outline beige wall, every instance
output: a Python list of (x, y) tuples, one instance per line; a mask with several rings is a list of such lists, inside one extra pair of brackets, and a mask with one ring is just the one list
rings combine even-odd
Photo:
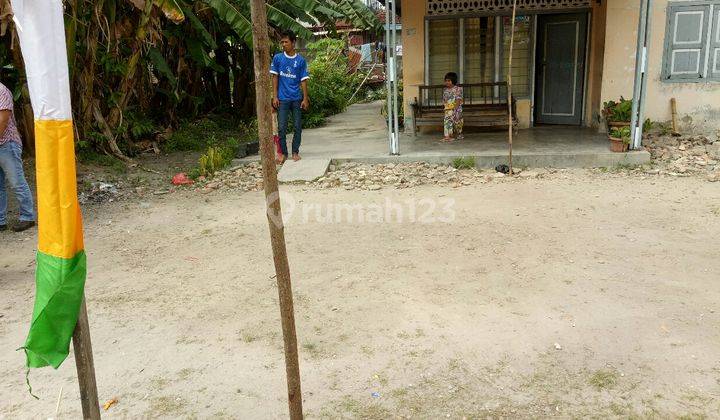
[(604, 2), (600, 5), (594, 3), (591, 16), (590, 38), (589, 42), (590, 52), (588, 56), (587, 71), (588, 75), (587, 80), (588, 84), (586, 88), (587, 97), (586, 102), (585, 125), (594, 127), (598, 125), (600, 118), (603, 66), (605, 47), (606, 7), (607, 2)]
[[(676, 97), (682, 131), (717, 135), (720, 128), (720, 83), (666, 83), (661, 80), (662, 65), (665, 35), (667, 0), (654, 0), (653, 5), (651, 34), (652, 42), (649, 48), (648, 66), (649, 72), (645, 117), (655, 121), (665, 122), (671, 120), (670, 99)], [(637, 2), (631, 2), (624, 0), (607, 0), (607, 15), (606, 48), (603, 73), (602, 90), (602, 102), (624, 96), (631, 99), (633, 91), (639, 7)]]
[[(418, 86), (424, 84), (424, 46), (425, 28), (424, 21), (426, 0), (401, 0), (402, 7), (403, 45), (403, 85), (406, 121), (412, 117), (412, 110), (410, 105), (419, 94)], [(405, 124), (406, 129), (411, 130), (411, 124)]]

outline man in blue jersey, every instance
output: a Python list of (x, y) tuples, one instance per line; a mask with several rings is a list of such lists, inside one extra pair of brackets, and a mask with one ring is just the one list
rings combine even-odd
[(274, 96), (272, 102), (273, 106), (278, 112), (278, 132), (282, 155), (277, 157), (278, 163), (283, 163), (288, 157), (286, 137), (289, 116), (292, 111), (293, 116), (294, 130), (292, 146), (292, 160), (300, 160), (299, 150), (301, 142), (302, 128), (302, 110), (308, 110), (310, 106), (307, 83), (309, 77), (306, 60), (295, 51), (296, 35), (290, 31), (286, 31), (281, 36), (281, 44), (283, 51), (274, 56), (270, 71), (272, 75)]

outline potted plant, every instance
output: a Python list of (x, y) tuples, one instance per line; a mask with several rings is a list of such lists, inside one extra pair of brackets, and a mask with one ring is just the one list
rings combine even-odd
[(610, 144), (610, 148), (612, 152), (626, 152), (629, 147), (631, 135), (631, 130), (629, 126), (623, 127), (614, 127), (610, 129), (609, 136)]
[(602, 113), (607, 123), (608, 127), (629, 127), (631, 122), (632, 112), (632, 99), (626, 99), (621, 97), (619, 101), (609, 101), (604, 103)]

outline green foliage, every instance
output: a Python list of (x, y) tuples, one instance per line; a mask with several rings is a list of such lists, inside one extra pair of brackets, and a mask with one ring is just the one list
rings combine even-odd
[(104, 154), (98, 153), (92, 149), (88, 148), (78, 153), (78, 161), (84, 164), (92, 164), (110, 169), (112, 172), (119, 175), (127, 173), (128, 169), (127, 165), (118, 159), (114, 157)]
[(618, 102), (614, 101), (609, 101), (604, 103), (602, 112), (607, 122), (630, 122), (632, 115), (632, 99), (624, 99), (622, 96)]
[[(398, 83), (398, 115), (400, 119), (404, 119), (404, 104), (403, 83), (401, 79)], [(388, 114), (387, 109), (388, 104), (386, 100), (381, 111), (382, 115), (385, 116)], [(387, 97), (387, 93), (385, 93), (385, 100)]]
[(198, 168), (200, 175), (207, 176), (211, 176), (218, 171), (223, 169), (229, 165), (234, 156), (234, 149), (226, 147), (217, 147), (213, 146), (208, 148), (204, 154), (199, 159), (199, 168)]
[(615, 127), (610, 130), (610, 136), (618, 139), (622, 139), (625, 144), (629, 144), (631, 137), (631, 131), (630, 127)]
[(647, 132), (652, 129), (655, 125), (648, 117), (643, 124), (643, 132)]
[[(109, 0), (103, 1), (81, 0), (64, 4), (71, 91), (78, 152), (116, 153), (122, 158), (139, 150), (135, 143), (170, 129), (179, 128), (169, 143), (159, 145), (167, 150), (204, 150), (213, 144), (209, 139), (214, 137), (221, 146), (230, 137), (244, 142), (244, 136), (257, 136), (251, 121), (240, 121), (241, 117), (248, 118), (252, 115), (254, 96), (252, 50), (252, 25), (248, 0), (154, 0), (150, 2)], [(312, 34), (305, 24), (325, 26), (334, 37), (336, 22), (348, 23), (359, 29), (376, 30), (382, 26), (368, 6), (357, 0), (266, 0), (270, 33), (276, 33), (283, 29), (293, 29), (301, 38), (310, 39)], [(347, 59), (322, 53), (327, 45), (316, 48), (319, 59), (310, 70), (314, 72), (312, 107), (305, 120), (309, 126), (322, 124), (324, 117), (343, 110), (357, 82), (346, 73)], [(0, 44), (0, 57), (4, 83), (14, 92), (19, 114), (28, 102), (24, 65), (10, 49), (15, 28), (10, 27)], [(216, 118), (211, 114), (232, 112), (231, 125), (218, 120), (216, 125), (204, 122), (194, 129), (189, 121)]]
[(344, 111), (349, 104), (349, 100), (361, 81), (359, 76), (348, 72), (348, 59), (344, 53), (345, 43), (341, 40), (327, 38), (308, 45), (309, 71), (311, 77), (308, 83), (308, 87), (311, 104), (310, 111), (304, 116), (304, 127), (310, 127), (321, 125), (326, 117)]
[(165, 151), (200, 151), (212, 147), (236, 147), (241, 143), (257, 139), (257, 122), (253, 119), (246, 122), (240, 121), (230, 116), (212, 114), (194, 121), (187, 121), (181, 124), (180, 128), (174, 132), (164, 146)]
[(384, 86), (379, 88), (378, 87), (370, 88), (365, 91), (364, 98), (365, 101), (370, 102), (381, 100), (386, 100), (387, 96), (387, 90)]
[(119, 134), (128, 136), (133, 140), (141, 140), (153, 134), (158, 131), (152, 119), (151, 119), (146, 115), (142, 115), (138, 113), (130, 112), (125, 117), (119, 129)]
[(458, 157), (460, 158), (455, 158), (452, 163), (453, 167), (457, 169), (470, 169), (475, 168), (476, 164), (475, 158), (473, 157)]
[(673, 133), (672, 127), (672, 123), (670, 122), (654, 122), (652, 128), (658, 130), (659, 134), (663, 136), (669, 135)]
[[(357, 28), (372, 30), (379, 30), (381, 23), (365, 4), (357, 0), (284, 0), (280, 1), (266, 1), (268, 22), (274, 27), (293, 30), (300, 38), (307, 39), (312, 38), (312, 32), (301, 23), (303, 22), (309, 23), (320, 22), (333, 27), (338, 20), (346, 20)], [(252, 39), (252, 24), (250, 20), (249, 0), (201, 0), (212, 8), (221, 20), (225, 22), (246, 44), (251, 45)]]

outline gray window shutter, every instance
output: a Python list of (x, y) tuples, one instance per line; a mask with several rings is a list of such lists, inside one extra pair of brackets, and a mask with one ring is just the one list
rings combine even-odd
[(668, 19), (666, 32), (664, 70), (664, 78), (668, 80), (698, 80), (706, 77), (706, 68), (708, 44), (707, 40), (711, 9), (711, 5), (691, 6), (682, 6), (674, 5), (668, 7)]
[(720, 80), (720, 4), (713, 6), (713, 23), (711, 29), (711, 34), (708, 65), (708, 77), (716, 80)]

